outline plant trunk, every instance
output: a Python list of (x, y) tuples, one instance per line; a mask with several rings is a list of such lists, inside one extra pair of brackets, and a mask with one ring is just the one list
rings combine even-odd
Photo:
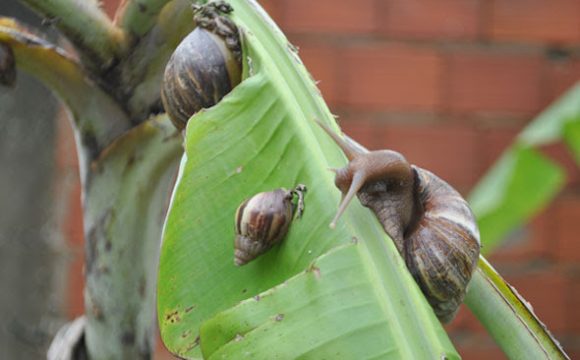
[(86, 265), (85, 311), (86, 315), (85, 344), (90, 359), (122, 358), (127, 359), (151, 359), (156, 324), (155, 315), (155, 293), (158, 257), (162, 228), (170, 192), (175, 176), (181, 148), (178, 135), (167, 119), (146, 122), (132, 130), (110, 146), (91, 165), (83, 186)]

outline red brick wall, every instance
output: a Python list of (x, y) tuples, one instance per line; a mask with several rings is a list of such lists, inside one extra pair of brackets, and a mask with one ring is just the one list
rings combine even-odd
[[(344, 131), (370, 148), (391, 148), (402, 152), (413, 162), (435, 172), (466, 194), (521, 129), (542, 109), (580, 78), (580, 0), (361, 0), (266, 0), (261, 2), (294, 44), (300, 48), (300, 55), (316, 79), (333, 112), (337, 114)], [(566, 188), (548, 208), (529, 224), (514, 232), (507, 243), (491, 257), (492, 262), (534, 307), (537, 313), (562, 343), (572, 358), (580, 357), (580, 237), (577, 232), (580, 215), (580, 172), (565, 148), (560, 143), (542, 149), (548, 156), (565, 165), (569, 178)], [(501, 358), (500, 352), (469, 312), (464, 310), (449, 328), (459, 352), (467, 359)], [(71, 300), (77, 314), (81, 289), (75, 280)]]

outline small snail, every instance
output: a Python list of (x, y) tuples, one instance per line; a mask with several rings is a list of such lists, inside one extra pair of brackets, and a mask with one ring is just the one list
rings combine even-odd
[(340, 147), (350, 161), (346, 167), (336, 170), (335, 184), (342, 193), (343, 198), (338, 211), (331, 224), (333, 228), (356, 193), (362, 205), (373, 211), (405, 260), (408, 268), (430, 303), (440, 321), (445, 323), (451, 321), (464, 298), (467, 285), (477, 265), (480, 249), (479, 232), (472, 212), (467, 203), (456, 190), (431, 172), (409, 164), (401, 154), (390, 150), (368, 151), (348, 137), (342, 138), (321, 122), (316, 121)]
[[(304, 194), (307, 190), (305, 186), (301, 184), (291, 191), (283, 188), (268, 192), (259, 193), (246, 200), (238, 207), (235, 217), (235, 256), (234, 263), (238, 266), (246, 264), (267, 251), (285, 237), (295, 212), (298, 218), (302, 216), (304, 209)], [(298, 198), (297, 204), (293, 203), (294, 195)]]
[(241, 61), (242, 55), (239, 30), (235, 24), (225, 15), (233, 11), (230, 5), (222, 1), (218, 1), (202, 6), (194, 6), (194, 20), (197, 26), (177, 47), (168, 62), (165, 70), (161, 94), (161, 98), (165, 109), (174, 125), (180, 130), (184, 129), (187, 122), (192, 115), (203, 108), (209, 108), (217, 103), (241, 81)]
[(14, 56), (12, 49), (9, 45), (0, 42), (0, 85), (9, 86), (14, 86), (16, 79), (16, 68)]

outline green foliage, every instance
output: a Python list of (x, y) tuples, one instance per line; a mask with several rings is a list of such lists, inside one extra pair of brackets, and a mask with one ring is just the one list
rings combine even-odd
[(574, 121), (570, 121), (565, 124), (564, 129), (564, 138), (575, 158), (577, 163), (580, 164), (580, 113)]
[(504, 352), (511, 359), (568, 359), (558, 343), (547, 330), (544, 324), (535, 316), (529, 303), (519, 295), (515, 289), (505, 282), (486, 260), (482, 258), (470, 284), (471, 289), (467, 294), (465, 302)]
[(471, 194), (470, 203), (477, 217), (484, 247), (482, 251), (488, 253), (516, 226), (522, 223), (551, 201), (561, 187), (564, 180), (564, 172), (559, 166), (532, 148), (527, 146), (516, 144), (505, 153)]
[[(198, 356), (200, 349), (207, 356), (238, 358), (247, 352), (251, 358), (269, 358), (273, 350), (292, 358), (304, 356), (320, 358), (334, 354), (333, 358), (360, 358), (371, 354), (394, 358), (432, 358), (433, 353), (458, 358), (443, 329), (408, 272), (402, 259), (376, 219), (368, 210), (356, 203), (350, 208), (333, 231), (328, 227), (340, 198), (327, 166), (341, 166), (345, 161), (339, 150), (314, 121), (315, 116), (329, 123), (332, 118), (310, 78), (281, 34), (270, 27), (246, 1), (233, 2), (237, 22), (245, 29), (246, 54), (250, 60), (245, 71), (247, 78), (216, 106), (193, 116), (187, 127), (186, 152), (165, 227), (160, 264), (158, 292), (158, 310), (161, 333), (166, 346), (177, 354), (188, 358)], [(301, 182), (308, 186), (305, 215), (302, 219), (294, 221), (284, 242), (246, 266), (236, 267), (233, 262), (234, 212), (242, 201), (258, 192), (281, 187), (290, 188)], [(374, 333), (376, 343), (370, 346), (369, 332)], [(252, 298), (257, 295), (266, 300), (257, 302)]]
[(554, 198), (564, 184), (565, 172), (560, 166), (540, 153), (537, 148), (542, 145), (565, 140), (571, 149), (578, 156), (580, 140), (578, 120), (580, 116), (580, 84), (578, 84), (541, 114), (528, 126), (523, 130), (514, 143), (480, 181), (470, 196), (469, 201), (477, 217), (484, 245), (483, 252), (488, 253), (496, 247), (512, 229), (522, 224), (536, 214)]

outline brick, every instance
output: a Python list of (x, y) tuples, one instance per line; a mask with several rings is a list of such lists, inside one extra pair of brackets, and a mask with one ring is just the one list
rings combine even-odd
[(371, 46), (359, 47), (352, 47), (346, 50), (345, 58), (343, 62), (344, 70), (341, 93), (345, 103), (355, 107), (370, 109), (391, 110), (435, 110), (440, 103), (440, 94), (442, 71), (442, 60), (440, 55), (436, 50), (399, 45), (375, 47)]
[(68, 200), (66, 204), (65, 215), (63, 218), (63, 235), (71, 246), (82, 246), (84, 241), (83, 216), (83, 211), (81, 203), (81, 186), (78, 178), (75, 178), (76, 181), (70, 184), (70, 190), (63, 196), (68, 196)]
[(580, 195), (576, 194), (569, 194), (558, 199), (556, 206), (555, 217), (554, 241), (553, 246), (555, 253), (555, 257), (560, 261), (574, 263), (580, 262), (580, 245), (578, 229), (578, 225), (580, 217)]
[(318, 81), (318, 86), (325, 100), (329, 103), (335, 103), (337, 99), (338, 83), (337, 85), (339, 71), (338, 66), (337, 50), (333, 47), (317, 43), (307, 43), (299, 46), (299, 54), (306, 67), (316, 81)]
[(499, 160), (504, 151), (506, 151), (514, 141), (521, 129), (513, 127), (495, 127), (489, 129), (481, 130), (479, 133), (481, 140), (481, 147), (479, 151), (482, 157), (482, 171), (481, 176), (484, 176), (485, 171), (489, 170), (494, 163)]
[(157, 338), (155, 342), (156, 345), (154, 354), (153, 359), (156, 360), (174, 360), (177, 358), (173, 355), (172, 355), (170, 351), (166, 348), (161, 339), (161, 336), (158, 329), (155, 330), (157, 331), (156, 338)]
[(84, 272), (84, 259), (82, 247), (71, 252), (72, 257), (69, 263), (68, 270), (67, 291), (66, 314), (69, 319), (73, 319), (84, 314), (84, 302), (83, 291), (85, 283)]
[(445, 325), (445, 330), (449, 333), (452, 338), (456, 338), (458, 339), (466, 335), (479, 333), (480, 334), (486, 333), (486, 331), (482, 324), (479, 321), (467, 307), (464, 303), (463, 305), (462, 303), (456, 316), (450, 323)]
[(75, 177), (75, 181), (69, 184), (70, 190), (65, 194), (68, 198), (64, 215), (62, 218), (62, 234), (70, 248), (71, 252), (71, 256), (68, 269), (67, 302), (67, 313), (70, 318), (74, 318), (84, 313), (84, 304), (83, 291), (85, 283), (84, 274), (84, 245), (83, 214), (81, 202), (81, 187), (78, 177)]
[(350, 115), (346, 117), (341, 116), (339, 119), (339, 124), (343, 132), (344, 133), (365, 147), (370, 150), (375, 150), (380, 149), (379, 139), (377, 136), (377, 125), (375, 122), (362, 118), (354, 118)]
[(562, 95), (579, 81), (580, 81), (580, 57), (572, 57), (574, 58), (556, 59), (551, 59), (547, 61), (545, 71), (545, 83), (543, 97), (543, 105), (547, 106)]
[(260, 5), (266, 12), (279, 26), (283, 26), (282, 19), (282, 5), (283, 1), (277, 0), (260, 0), (259, 3)]
[[(567, 297), (568, 299), (567, 310), (569, 314), (568, 323), (570, 331), (575, 333), (576, 335), (580, 335), (580, 276), (577, 272), (573, 277), (570, 278), (570, 290)], [(578, 353), (580, 354), (580, 342), (576, 343)]]
[(521, 114), (531, 114), (539, 110), (540, 98), (542, 61), (541, 56), (494, 53), (476, 50), (451, 53), (449, 60), (449, 85), (447, 101), (447, 106), (451, 111), (459, 113), (470, 112), (489, 112)]
[(498, 360), (507, 360), (507, 357), (497, 345), (484, 346), (477, 344), (467, 346), (458, 346), (457, 349), (460, 355), (463, 359), (476, 360), (487, 360), (491, 359)]
[(433, 172), (453, 186), (458, 187), (466, 187), (472, 185), (476, 181), (477, 165), (477, 132), (467, 124), (430, 124), (426, 125), (416, 124), (385, 124), (381, 132), (382, 148), (388, 148), (401, 152), (410, 162)]
[(488, 32), (491, 38), (495, 40), (549, 43), (577, 43), (580, 39), (580, 2), (576, 0), (497, 0), (491, 2), (491, 13)]
[(374, 32), (375, 26), (375, 15), (374, 0), (343, 1), (327, 0), (293, 0), (284, 2), (283, 11), (283, 22), (285, 30), (291, 32), (312, 33), (310, 32), (327, 33), (350, 33), (357, 34)]
[(379, 12), (386, 19), (380, 23), (382, 33), (392, 38), (415, 39), (474, 39), (478, 36), (480, 0), (475, 0), (393, 0), (380, 2)]
[(78, 160), (76, 150), (76, 146), (74, 138), (74, 133), (64, 107), (62, 107), (57, 115), (56, 124), (57, 128), (55, 146), (56, 146), (55, 153), (55, 160), (58, 171), (66, 172), (71, 170), (78, 171)]
[(553, 332), (566, 331), (567, 325), (569, 315), (566, 308), (568, 299), (566, 295), (569, 284), (568, 280), (564, 274), (553, 269), (549, 269), (544, 272), (526, 273), (506, 277), (507, 281), (517, 290), (519, 294), (531, 304), (535, 313), (542, 322)]
[(491, 337), (490, 335), (485, 332), (473, 333), (469, 332), (465, 333), (460, 333), (456, 332), (449, 335), (460, 356), (464, 359), (507, 359), (501, 350)]
[(110, 18), (114, 18), (115, 13), (119, 4), (121, 0), (103, 0), (100, 2), (103, 9)]

